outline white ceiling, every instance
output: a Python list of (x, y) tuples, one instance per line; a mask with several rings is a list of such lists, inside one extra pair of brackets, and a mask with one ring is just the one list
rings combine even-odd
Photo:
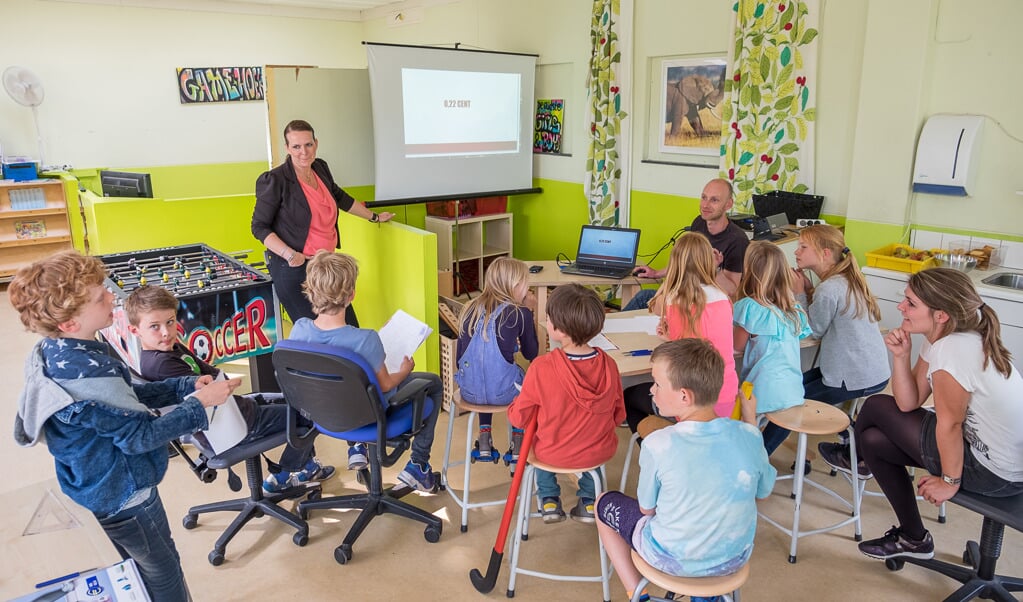
[(97, 4), (194, 11), (279, 16), (350, 21), (359, 21), (390, 16), (391, 14), (428, 5), (448, 3), (456, 0), (52, 0), (50, 1), (90, 4)]

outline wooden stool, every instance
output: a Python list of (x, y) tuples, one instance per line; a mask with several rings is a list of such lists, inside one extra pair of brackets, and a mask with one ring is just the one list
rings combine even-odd
[[(468, 530), (468, 509), (506, 504), (506, 498), (480, 502), (470, 502), (470, 469), (474, 438), (474, 426), (479, 413), (507, 413), (508, 405), (481, 405), (468, 403), (461, 398), (460, 393), (457, 389), (453, 394), (449, 408), (449, 421), (443, 462), (441, 472), (441, 479), (442, 485), (461, 509), (461, 524), (460, 528), (463, 533)], [(468, 423), (466, 427), (465, 453), (463, 461), (450, 462), (450, 457), (455, 417), (462, 411), (469, 412)], [(451, 487), (448, 480), (448, 470), (452, 467), (462, 466), (464, 464), (463, 488), (460, 492)], [(509, 442), (511, 439), (511, 427), (509, 423)]]
[[(508, 598), (514, 597), (517, 573), (559, 581), (598, 582), (602, 584), (604, 602), (610, 602), (610, 589), (609, 585), (610, 575), (609, 564), (603, 544), (597, 536), (599, 552), (600, 575), (592, 576), (579, 576), (558, 574), (520, 568), (518, 564), (521, 544), (528, 539), (528, 523), (530, 518), (540, 518), (540, 512), (529, 512), (530, 501), (536, 494), (535, 472), (537, 468), (558, 474), (575, 474), (579, 476), (584, 473), (588, 473), (594, 481), (595, 498), (599, 496), (603, 490), (604, 464), (586, 468), (572, 469), (553, 466), (537, 461), (531, 452), (528, 459), (519, 495), (519, 510), (511, 560), (510, 576), (507, 593)], [(554, 598), (557, 596), (549, 595), (546, 598)]]
[[(690, 596), (711, 597), (727, 594), (731, 595), (734, 602), (740, 602), (740, 588), (748, 579), (750, 572), (749, 563), (744, 564), (739, 570), (730, 575), (709, 577), (679, 577), (666, 574), (649, 565), (636, 551), (632, 550), (631, 556), (634, 564), (643, 577), (633, 594), (632, 601), (637, 602), (646, 586), (650, 583), (666, 590), (670, 595), (683, 594)], [(673, 598), (650, 596), (650, 601), (667, 601)]]
[[(851, 523), (855, 523), (855, 541), (861, 541), (860, 506), (861, 488), (855, 484), (851, 487), (853, 500), (851, 503), (832, 490), (805, 477), (803, 473), (808, 435), (833, 435), (845, 430), (849, 432), (850, 448), (850, 466), (857, 467), (856, 445), (849, 417), (841, 410), (833, 406), (813, 400), (805, 400), (804, 405), (794, 407), (766, 414), (769, 421), (783, 428), (798, 433), (798, 440), (794, 474), (778, 477), (778, 480), (793, 479), (794, 514), (791, 530), (758, 511), (758, 516), (791, 536), (789, 563), (796, 563), (797, 544), (800, 537), (834, 530)], [(828, 494), (852, 510), (850, 517), (829, 526), (807, 531), (800, 531), (800, 508), (802, 500), (804, 482)]]
[(647, 437), (650, 433), (675, 423), (659, 416), (652, 415), (643, 419), (637, 426), (637, 430), (630, 438), (626, 455), (623, 466), (619, 490), (624, 493), (626, 486), (632, 458), (639, 439)]

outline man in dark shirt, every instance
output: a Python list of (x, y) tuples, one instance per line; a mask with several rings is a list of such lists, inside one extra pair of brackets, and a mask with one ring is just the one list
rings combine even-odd
[[(706, 184), (701, 195), (700, 206), (700, 213), (692, 222), (690, 230), (707, 236), (714, 250), (718, 266), (716, 282), (729, 296), (734, 295), (740, 281), (744, 257), (749, 241), (745, 231), (730, 221), (727, 212), (734, 206), (731, 185), (727, 180), (718, 178), (710, 181)], [(637, 294), (624, 309), (626, 310), (645, 308), (656, 291), (647, 289)], [(647, 278), (663, 278), (667, 270), (656, 270), (648, 266), (642, 266), (636, 269), (637, 275)]]

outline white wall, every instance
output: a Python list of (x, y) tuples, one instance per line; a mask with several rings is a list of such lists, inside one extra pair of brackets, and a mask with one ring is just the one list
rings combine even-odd
[[(18, 64), (34, 71), (44, 83), (46, 97), (38, 112), (45, 139), (47, 164), (70, 164), (76, 167), (170, 165), (265, 160), (267, 156), (265, 104), (261, 102), (239, 102), (198, 105), (179, 105), (175, 67), (293, 64), (344, 67), (365, 66), (360, 24), (335, 21), (126, 7), (31, 0), (5, 1), (0, 2), (0, 68)], [(0, 140), (5, 154), (38, 156), (31, 111), (0, 92)]]

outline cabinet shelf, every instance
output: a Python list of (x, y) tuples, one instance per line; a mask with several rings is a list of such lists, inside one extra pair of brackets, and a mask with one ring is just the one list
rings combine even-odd
[[(0, 279), (9, 279), (20, 267), (72, 247), (72, 243), (63, 181), (55, 178), (42, 180), (20, 181), (0, 180)], [(27, 205), (39, 205), (35, 208), (14, 208)], [(32, 189), (38, 191), (33, 194), (23, 192)]]
[(482, 284), (482, 277), (490, 263), (498, 257), (512, 256), (512, 214), (508, 213), (473, 216), (458, 219), (427, 216), (425, 222), (426, 230), (436, 234), (438, 249), (438, 267), (458, 273), (454, 283), (456, 294), (461, 294), (469, 290), (478, 290)]

